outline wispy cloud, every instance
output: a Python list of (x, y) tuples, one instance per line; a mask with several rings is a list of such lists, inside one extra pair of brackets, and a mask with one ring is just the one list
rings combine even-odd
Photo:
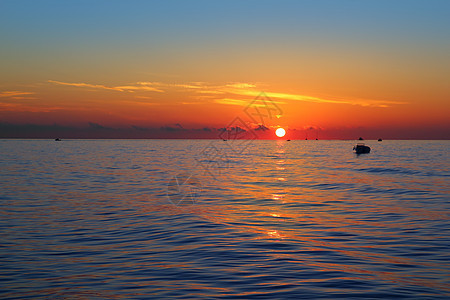
[(74, 83), (64, 82), (52, 80), (48, 80), (49, 83), (68, 86), (81, 87), (89, 88), (98, 89), (112, 90), (122, 92), (144, 91), (164, 92), (164, 91), (158, 88), (146, 85), (134, 85), (112, 86), (108, 86), (96, 84), (82, 83)]
[(152, 82), (141, 81), (136, 83), (137, 84), (141, 86), (150, 86), (155, 87), (155, 86), (167, 88), (175, 88), (194, 89), (203, 89), (207, 88), (207, 84), (206, 86), (203, 82), (199, 82), (181, 83), (172, 83)]
[(161, 93), (166, 91), (166, 89), (175, 88), (187, 89), (192, 90), (201, 90), (207, 88), (202, 82), (182, 83), (169, 83), (157, 82), (139, 81), (134, 84), (115, 86), (109, 86), (97, 84), (85, 83), (75, 83), (65, 82), (53, 80), (48, 80), (49, 83), (68, 86), (80, 87), (98, 89), (112, 90), (122, 92), (146, 91), (161, 92)]
[(33, 98), (29, 96), (35, 94), (32, 92), (14, 91), (3, 91), (5, 92), (0, 92), (0, 98), (4, 98), (23, 99), (31, 99)]
[[(282, 100), (289, 101), (297, 101), (313, 103), (321, 103), (338, 104), (355, 105), (373, 107), (388, 107), (393, 105), (406, 104), (408, 102), (392, 101), (385, 100), (363, 99), (328, 97), (320, 97), (308, 95), (285, 93), (268, 91), (264, 88), (258, 87), (258, 85), (253, 83), (237, 82), (218, 85), (195, 84), (196, 88), (195, 93), (205, 95), (221, 97), (214, 99), (214, 102), (224, 104), (244, 106), (248, 104), (248, 102), (257, 96), (263, 91), (267, 97), (272, 98), (273, 101), (277, 103), (287, 103)], [(178, 87), (183, 87), (183, 85), (175, 85)], [(240, 96), (237, 98), (234, 96)]]
[[(407, 102), (369, 99), (364, 99), (329, 97), (322, 97), (307, 95), (277, 92), (269, 91), (265, 88), (258, 87), (256, 83), (240, 82), (231, 82), (219, 85), (202, 82), (172, 83), (145, 81), (139, 81), (133, 84), (116, 86), (110, 86), (86, 83), (71, 83), (52, 80), (48, 80), (49, 83), (70, 86), (98, 89), (112, 90), (122, 92), (148, 91), (161, 93), (179, 90), (183, 90), (197, 96), (200, 99), (207, 95), (211, 99), (217, 103), (242, 106), (248, 104), (248, 101), (257, 96), (263, 91), (266, 95), (279, 103), (284, 103), (283, 101), (296, 101), (314, 103), (342, 104), (384, 108), (394, 105), (407, 104)], [(234, 98), (239, 95), (238, 99)]]
[[(220, 99), (216, 99), (214, 102), (222, 104), (234, 105), (245, 106), (249, 104), (249, 100), (247, 99), (238, 99), (226, 98), (222, 98)], [(266, 105), (261, 103), (261, 104), (254, 103), (253, 106), (262, 107), (262, 108), (266, 107)], [(279, 101), (273, 101), (275, 103), (280, 104), (284, 104), (287, 102)]]
[(226, 86), (226, 87), (242, 89), (255, 88), (256, 88), (256, 86), (255, 84), (247, 83), (231, 83), (224, 86)]
[(209, 94), (213, 95), (222, 94), (226, 93), (224, 91), (216, 90), (199, 90), (201, 91), (197, 91), (197, 93), (204, 94)]
[[(324, 98), (312, 96), (298, 94), (294, 94), (273, 92), (264, 92), (266, 96), (275, 99), (294, 101), (298, 101), (314, 103), (323, 103), (342, 104), (355, 105), (375, 107), (388, 107), (392, 105), (407, 104), (407, 102), (393, 101), (382, 100), (364, 99), (356, 99)], [(262, 92), (251, 85), (239, 84), (229, 84), (220, 89), (221, 92), (243, 96), (256, 97)], [(232, 101), (228, 101), (227, 105), (228, 104), (232, 104)], [(237, 101), (234, 105), (240, 105)]]

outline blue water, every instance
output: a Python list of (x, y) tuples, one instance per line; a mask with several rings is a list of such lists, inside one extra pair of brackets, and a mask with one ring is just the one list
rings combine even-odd
[(0, 299), (113, 299), (176, 298), (267, 299), (291, 298), (296, 299), (336, 298), (375, 299), (444, 299), (450, 297), (450, 252), (449, 141), (367, 141), (372, 153), (359, 155), (352, 153), (353, 141), (245, 141), (240, 144), (235, 141), (209, 140), (64, 140), (60, 142), (45, 140), (0, 140)]

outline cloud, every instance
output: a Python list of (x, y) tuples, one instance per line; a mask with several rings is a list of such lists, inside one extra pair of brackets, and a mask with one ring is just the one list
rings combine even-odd
[(226, 93), (224, 91), (214, 90), (200, 90), (202, 91), (197, 91), (198, 93), (205, 94), (222, 94)]
[(173, 132), (177, 131), (181, 131), (183, 130), (182, 128), (167, 126), (164, 126), (160, 127), (160, 130), (163, 131)]
[(92, 122), (88, 122), (89, 128), (96, 129), (113, 129), (109, 127), (106, 127), (97, 123)]
[(241, 89), (252, 88), (256, 88), (256, 85), (255, 84), (245, 83), (230, 83), (232, 84), (227, 84), (226, 87), (236, 88)]
[(113, 88), (120, 91), (150, 91), (161, 92), (165, 92), (162, 90), (157, 88), (146, 86), (138, 86), (129, 85), (125, 86), (117, 86)]
[(15, 91), (3, 91), (5, 92), (0, 92), (0, 98), (10, 98), (19, 100), (26, 99), (34, 99), (34, 97), (30, 97), (30, 95), (34, 95), (36, 93), (31, 92)]
[[(224, 98), (220, 99), (216, 99), (215, 102), (220, 104), (235, 105), (241, 106), (245, 106), (249, 105), (250, 101), (249, 99), (237, 99), (227, 98)], [(256, 103), (252, 104), (253, 107), (257, 107), (266, 108), (266, 104), (262, 103)], [(284, 104), (287, 102), (279, 101), (274, 101), (272, 100), (273, 103), (280, 104)]]
[(81, 87), (99, 89), (112, 90), (122, 92), (144, 91), (164, 92), (164, 91), (155, 87), (148, 86), (146, 85), (139, 85), (135, 86), (135, 85), (113, 86), (112, 87), (103, 85), (84, 83), (71, 83), (52, 80), (48, 80), (49, 83), (68, 86)]
[(201, 89), (205, 87), (203, 86), (188, 84), (171, 84), (167, 86), (172, 87), (177, 87), (189, 89)]
[(194, 89), (203, 89), (208, 87), (202, 82), (194, 82), (178, 84), (179, 83), (172, 83), (152, 82), (140, 81), (135, 84), (137, 84), (141, 86), (155, 86), (169, 88), (175, 88)]
[(313, 125), (306, 125), (305, 127), (304, 125), (302, 129), (305, 130), (323, 130), (323, 128), (319, 126)]
[(139, 131), (148, 131), (149, 129), (149, 128), (133, 125), (131, 125), (131, 129), (132, 128)]
[(260, 131), (266, 131), (270, 130), (269, 128), (261, 124), (260, 124), (253, 130)]
[(151, 82), (143, 81), (139, 81), (134, 84), (129, 85), (109, 86), (97, 84), (83, 83), (75, 83), (65, 82), (53, 80), (48, 80), (49, 83), (68, 86), (80, 87), (98, 89), (112, 90), (122, 92), (146, 91), (161, 92), (161, 93), (166, 91), (164, 89), (174, 88), (178, 88), (194, 90), (199, 90), (209, 88), (201, 82), (184, 83), (182, 84), (173, 83)]
[[(195, 92), (200, 94), (221, 95), (229, 95), (229, 97), (222, 98), (213, 100), (217, 103), (243, 106), (247, 105), (251, 99), (257, 97), (265, 89), (258, 88), (256, 84), (252, 83), (234, 82), (236, 83), (229, 83), (222, 85), (205, 85), (200, 89)], [(403, 104), (407, 104), (407, 102), (393, 101), (384, 100), (364, 99), (336, 98), (317, 97), (308, 95), (285, 93), (269, 91), (264, 91), (265, 95), (277, 103), (283, 104), (287, 103), (279, 100), (296, 101), (315, 103), (343, 104), (385, 108), (394, 105)], [(242, 96), (242, 98), (235, 99), (232, 95)]]
[(243, 106), (248, 105), (249, 101), (249, 100), (236, 99), (224, 98), (222, 99), (216, 99), (215, 102), (220, 104), (233, 105)]
[[(273, 92), (264, 92), (267, 97), (271, 98), (287, 100), (294, 101), (298, 101), (314, 103), (323, 103), (342, 104), (355, 105), (375, 107), (381, 107), (383, 108), (398, 104), (407, 104), (407, 102), (393, 101), (382, 100), (360, 99), (330, 99), (305, 95), (297, 94), (293, 94)], [(224, 87), (221, 91), (233, 94), (243, 96), (248, 96), (255, 97), (259, 95), (261, 91), (254, 88), (247, 88), (245, 84), (229, 84)], [(229, 102), (225, 104), (232, 104), (232, 99), (222, 99), (222, 102)], [(277, 103), (283, 103), (282, 101)], [(237, 105), (237, 102), (234, 103)]]
[[(148, 91), (161, 93), (172, 90), (180, 89), (189, 91), (201, 98), (206, 96), (212, 98), (214, 102), (222, 104), (245, 106), (255, 97), (259, 95), (262, 91), (255, 83), (233, 82), (219, 85), (209, 84), (202, 82), (171, 83), (144, 81), (139, 81), (134, 84), (129, 85), (109, 86), (86, 83), (71, 83), (52, 80), (48, 80), (49, 83), (61, 85), (99, 89), (112, 90), (122, 92)], [(357, 105), (365, 107), (375, 107), (384, 108), (396, 105), (407, 104), (407, 102), (368, 99), (342, 98), (334, 98), (320, 97), (307, 95), (265, 91), (266, 96), (272, 99), (275, 103), (286, 104), (280, 100), (293, 101), (297, 101), (313, 103), (320, 103)], [(240, 99), (235, 99), (232, 95), (242, 96)], [(198, 104), (196, 103), (182, 102), (182, 104)], [(221, 95), (220, 99), (213, 99), (218, 96)]]

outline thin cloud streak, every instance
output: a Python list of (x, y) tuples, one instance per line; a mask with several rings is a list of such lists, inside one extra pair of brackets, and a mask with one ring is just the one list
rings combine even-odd
[(32, 95), (36, 94), (32, 92), (12, 91), (3, 91), (5, 92), (0, 92), (0, 97), (8, 97), (15, 98), (22, 97), (23, 100), (25, 98), (22, 96)]
[(204, 89), (208, 87), (203, 83), (195, 82), (183, 84), (168, 83), (156, 82), (149, 82), (142, 81), (135, 83), (141, 86), (155, 86), (169, 88), (176, 88), (195, 89)]
[[(346, 100), (342, 99), (336, 100), (296, 94), (292, 94), (271, 92), (265, 92), (266, 95), (271, 98), (305, 102), (320, 103), (344, 104), (365, 106), (378, 107), (389, 107), (390, 105), (401, 104), (407, 104), (407, 102), (392, 101), (376, 100)], [(225, 89), (226, 92), (233, 94), (244, 96), (250, 96), (254, 97), (258, 96), (261, 92), (257, 90), (253, 89), (237, 89), (234, 88), (230, 89)]]
[[(249, 104), (249, 100), (247, 99), (237, 99), (227, 98), (223, 98), (221, 99), (216, 99), (214, 102), (221, 104), (231, 105), (246, 106)], [(253, 106), (262, 107), (262, 108), (267, 107), (263, 104), (253, 104)], [(278, 104), (284, 104), (287, 102), (277, 101), (271, 101)]]
[(256, 86), (255, 84), (245, 83), (233, 83), (231, 84), (227, 84), (226, 87), (242, 89), (252, 88), (256, 88)]
[(111, 87), (103, 85), (92, 84), (86, 83), (71, 83), (52, 80), (48, 80), (49, 83), (68, 86), (81, 87), (99, 89), (112, 90), (122, 92), (144, 91), (164, 92), (163, 90), (153, 87), (140, 85), (136, 86), (132, 85), (120, 86), (115, 86)]

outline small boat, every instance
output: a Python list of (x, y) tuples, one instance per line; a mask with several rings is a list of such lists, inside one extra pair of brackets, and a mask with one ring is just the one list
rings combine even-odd
[(61, 139), (59, 138), (55, 138), (55, 141), (61, 141)]
[(356, 154), (369, 153), (370, 153), (371, 148), (368, 146), (367, 146), (363, 143), (358, 143), (357, 145), (353, 147), (353, 151), (354, 150)]
[(358, 140), (365, 140), (361, 137), (360, 136)]
[(223, 139), (223, 141), (227, 141), (227, 139)]
[(383, 139), (379, 138), (378, 141), (381, 142), (382, 140)]
[(287, 139), (287, 141), (292, 141), (289, 139)]

